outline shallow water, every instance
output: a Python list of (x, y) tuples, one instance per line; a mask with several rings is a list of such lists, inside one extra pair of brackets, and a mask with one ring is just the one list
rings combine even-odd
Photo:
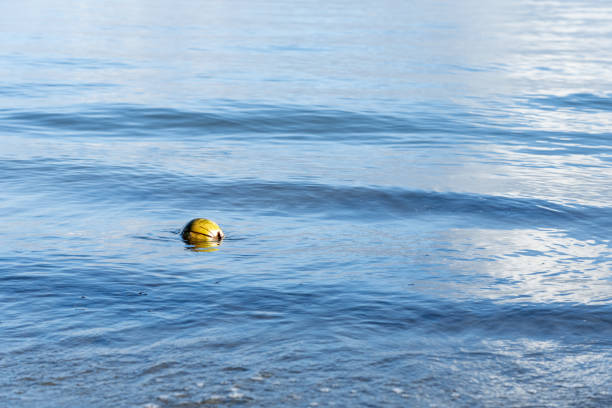
[[(231, 1), (209, 4), (187, 0), (178, 2), (39, 2), (0, 5), (0, 245), (0, 397), (8, 407), (109, 406), (160, 407), (231, 406), (562, 406), (603, 407), (612, 405), (612, 143), (612, 8), (606, 1), (386, 2), (316, 2)], [(194, 216), (218, 221), (228, 236), (215, 251), (199, 251), (184, 244), (177, 233)]]

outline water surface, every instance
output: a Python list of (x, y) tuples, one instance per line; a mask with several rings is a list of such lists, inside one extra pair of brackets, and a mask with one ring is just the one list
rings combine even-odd
[[(603, 407), (612, 405), (612, 206), (612, 47), (612, 7), (604, 1), (384, 2), (307, 1), (294, 4), (273, 1), (177, 2), (32, 2), (0, 5), (0, 327), (0, 396), (9, 407), (93, 406), (162, 407), (229, 406), (564, 406)], [(216, 251), (197, 251), (181, 242), (178, 232), (194, 216), (218, 221), (228, 237)]]

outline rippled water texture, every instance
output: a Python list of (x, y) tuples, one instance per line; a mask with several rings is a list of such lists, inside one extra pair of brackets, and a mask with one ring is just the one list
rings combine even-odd
[[(0, 3), (0, 405), (11, 407), (184, 407), (241, 405), (259, 407), (369, 406), (410, 407), (612, 407), (612, 73), (612, 7), (607, 1), (324, 2), (222, 1), (40, 1)], [(202, 252), (182, 242), (177, 232), (193, 217), (211, 217), (227, 234), (221, 245)]]

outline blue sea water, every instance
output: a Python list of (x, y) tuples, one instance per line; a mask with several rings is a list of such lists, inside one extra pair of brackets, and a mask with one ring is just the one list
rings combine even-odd
[[(10, 407), (198, 407), (203, 406), (338, 407), (607, 407), (612, 406), (612, 6), (608, 1), (330, 1), (56, 1), (0, 2), (0, 405)], [(215, 251), (202, 251), (182, 243), (178, 231), (193, 217), (209, 217), (220, 224), (227, 237)]]

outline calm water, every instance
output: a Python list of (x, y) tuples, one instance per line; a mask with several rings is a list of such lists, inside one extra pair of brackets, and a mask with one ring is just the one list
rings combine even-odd
[[(606, 407), (612, 404), (612, 5), (607, 1), (404, 2), (158, 1), (36, 1), (0, 3), (0, 405), (11, 407), (116, 407), (277, 406)], [(180, 228), (194, 216), (217, 220), (228, 237), (215, 252), (194, 251), (179, 239)]]

